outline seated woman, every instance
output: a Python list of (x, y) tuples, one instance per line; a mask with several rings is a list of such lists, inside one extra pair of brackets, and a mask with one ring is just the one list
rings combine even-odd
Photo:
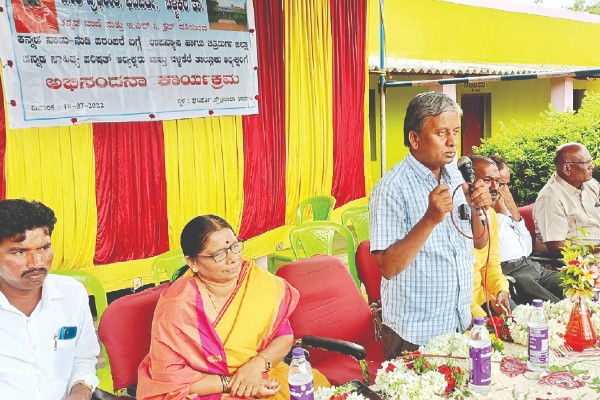
[[(198, 399), (265, 398), (290, 399), (287, 381), (288, 366), (282, 362), (293, 343), (293, 335), (288, 318), (299, 300), (299, 293), (285, 281), (273, 275), (251, 261), (242, 260), (243, 243), (239, 241), (228, 223), (218, 216), (204, 215), (192, 219), (184, 228), (181, 235), (181, 246), (190, 270), (170, 286), (161, 296), (154, 315), (150, 351), (138, 369), (137, 399)], [(315, 371), (315, 387), (329, 384), (323, 376)]]

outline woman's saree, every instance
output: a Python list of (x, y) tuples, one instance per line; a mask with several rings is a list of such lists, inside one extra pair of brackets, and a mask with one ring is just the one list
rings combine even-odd
[[(244, 261), (235, 290), (215, 320), (211, 322), (204, 312), (204, 305), (195, 280), (189, 274), (175, 281), (161, 296), (154, 315), (150, 353), (141, 364), (138, 371), (137, 398), (150, 400), (187, 399), (191, 384), (209, 375), (220, 374), (230, 375), (236, 372), (238, 368), (264, 348), (276, 337), (292, 333), (289, 323), (289, 316), (296, 306), (299, 298), (299, 293), (284, 280), (271, 274), (252, 262)], [(282, 389), (273, 399), (290, 399), (287, 384), (287, 365), (280, 363), (270, 371), (269, 378), (282, 381)], [(234, 398), (224, 394), (196, 397), (203, 400)], [(326, 379), (316, 371), (316, 385), (327, 385)]]

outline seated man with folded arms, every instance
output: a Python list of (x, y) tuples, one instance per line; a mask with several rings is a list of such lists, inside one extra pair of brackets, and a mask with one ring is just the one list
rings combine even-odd
[[(512, 306), (509, 293), (509, 284), (502, 272), (500, 261), (500, 252), (498, 236), (498, 219), (492, 206), (485, 209), (488, 219), (490, 236), (485, 247), (472, 250), (475, 257), (474, 270), (474, 284), (471, 308), (472, 317), (485, 317), (487, 313), (486, 301), (490, 301), (491, 311), (497, 315), (510, 315)], [(500, 175), (494, 162), (489, 158), (474, 155), (470, 157), (472, 161), (476, 179), (481, 180), (489, 190), (493, 203), (497, 198), (497, 191), (500, 181)]]
[(54, 212), (42, 203), (22, 200), (0, 200), (0, 398), (4, 400), (28, 400), (37, 399), (60, 400), (90, 400), (93, 391), (98, 384), (95, 368), (99, 347), (88, 303), (88, 294), (83, 285), (70, 277), (48, 274), (53, 260), (53, 253), (50, 239), (56, 220)]
[[(510, 191), (510, 170), (505, 161), (497, 155), (489, 157), (495, 162), (498, 168), (501, 180), (495, 196), (492, 192), (492, 200), (498, 218), (501, 265), (503, 274), (512, 276), (515, 280), (515, 285), (518, 298), (514, 300), (520, 303), (531, 303), (533, 299), (541, 299), (545, 301), (557, 302), (563, 298), (563, 293), (560, 279), (556, 271), (548, 270), (529, 257), (532, 251), (532, 242), (530, 234), (521, 215)], [(475, 177), (480, 178), (481, 171), (475, 167)]]
[(556, 171), (539, 193), (533, 209), (533, 218), (535, 223), (537, 239), (535, 245), (535, 253), (547, 253), (556, 257), (560, 257), (564, 240), (582, 236), (579, 228), (584, 228), (588, 233), (585, 239), (596, 246), (600, 245), (600, 183), (592, 177), (593, 168), (593, 161), (586, 147), (578, 143), (568, 143), (558, 147), (554, 160)]

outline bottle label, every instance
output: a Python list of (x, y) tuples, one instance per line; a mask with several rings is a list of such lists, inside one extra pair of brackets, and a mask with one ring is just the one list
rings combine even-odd
[(314, 400), (314, 385), (312, 380), (305, 384), (298, 385), (290, 383), (289, 386), (290, 394), (290, 398), (296, 400)]
[(491, 345), (486, 347), (480, 348), (470, 347), (469, 353), (471, 361), (470, 383), (474, 385), (483, 386), (491, 384)]
[(530, 327), (528, 330), (528, 358), (531, 363), (538, 364), (544, 364), (548, 363), (549, 350), (548, 329), (547, 327), (543, 328), (534, 328)]

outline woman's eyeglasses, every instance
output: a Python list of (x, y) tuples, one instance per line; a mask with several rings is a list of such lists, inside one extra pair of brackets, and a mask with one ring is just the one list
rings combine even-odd
[(205, 255), (199, 254), (196, 256), (203, 257), (211, 257), (214, 261), (218, 263), (224, 261), (227, 257), (229, 250), (234, 254), (239, 254), (243, 249), (243, 241), (239, 241), (234, 243), (229, 247), (225, 249), (220, 250), (211, 255)]

